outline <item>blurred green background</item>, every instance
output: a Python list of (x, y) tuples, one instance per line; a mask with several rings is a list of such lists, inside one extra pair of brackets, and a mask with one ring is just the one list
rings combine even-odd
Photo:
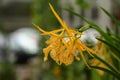
[[(120, 18), (120, 9), (117, 7), (120, 7), (120, 1), (118, 0), (0, 0), (0, 80), (117, 80), (112, 76), (107, 73), (105, 73), (101, 75), (94, 69), (89, 69), (87, 68), (82, 60), (78, 61), (74, 61), (73, 64), (69, 65), (70, 66), (60, 65), (56, 64), (50, 57), (48, 62), (44, 62), (43, 60), (44, 54), (43, 56), (42, 49), (46, 46), (45, 44), (45, 40), (46, 40), (50, 37), (45, 37), (38, 35), (41, 33), (32, 25), (32, 21), (33, 22), (38, 25), (43, 29), (49, 31), (60, 28), (61, 27), (60, 25), (51, 11), (49, 7), (48, 3), (51, 3), (57, 12), (63, 19), (71, 28), (80, 28), (81, 26), (86, 24), (83, 20), (66, 11), (65, 9), (70, 9), (89, 19), (100, 26), (104, 31), (106, 31), (106, 27), (110, 29), (110, 30), (114, 30), (114, 22), (111, 20), (109, 18), (105, 13), (101, 11), (100, 6), (101, 6), (111, 13), (114, 16), (118, 19), (119, 22)], [(29, 48), (23, 48), (17, 43), (16, 38), (18, 38), (19, 40), (19, 29), (25, 29), (23, 28), (29, 29), (29, 28), (33, 30), (37, 36), (31, 35), (33, 36), (27, 39), (21, 37), (20, 39), (23, 40), (23, 44), (27, 44), (26, 45), (22, 47), (29, 46), (33, 46), (32, 43), (28, 45), (25, 40), (30, 40), (34, 39), (34, 40), (37, 44), (37, 49), (35, 48), (36, 52), (29, 52), (32, 50), (25, 50)], [(28, 63), (20, 64), (15, 64), (17, 52), (24, 53), (24, 52), (29, 55), (33, 54), (32, 53), (36, 56), (32, 55), (33, 57), (29, 59)], [(92, 41), (87, 41), (94, 45), (96, 43), (95, 42), (91, 40)], [(11, 35), (16, 35), (16, 37), (12, 39)], [(26, 33), (24, 34), (29, 36), (29, 35), (33, 33)], [(18, 46), (13, 48), (13, 44)], [(88, 58), (89, 58), (88, 54), (84, 55)], [(120, 30), (118, 27), (118, 35)], [(24, 30), (20, 32), (25, 32)], [(21, 49), (16, 49), (19, 48)]]

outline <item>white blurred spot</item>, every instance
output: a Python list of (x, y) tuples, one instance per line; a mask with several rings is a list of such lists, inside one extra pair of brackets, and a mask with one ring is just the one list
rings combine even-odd
[(100, 36), (100, 35), (96, 30), (92, 29), (87, 29), (89, 30), (84, 31), (80, 38), (82, 42), (87, 43), (85, 42), (89, 42), (89, 43), (94, 45), (95, 43), (96, 45), (97, 41), (96, 37)]
[(10, 35), (10, 46), (12, 50), (23, 50), (28, 53), (33, 54), (37, 53), (39, 49), (39, 45), (38, 47), (39, 43), (39, 34), (36, 30), (29, 28), (23, 28), (21, 29), (20, 29), (14, 32)]

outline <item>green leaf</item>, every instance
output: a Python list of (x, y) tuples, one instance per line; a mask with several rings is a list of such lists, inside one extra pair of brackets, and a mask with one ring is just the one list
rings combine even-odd
[(86, 25), (82, 27), (78, 30), (81, 32), (82, 32), (90, 28), (90, 25)]
[(119, 30), (118, 27), (120, 26), (120, 22), (111, 14), (106, 10), (105, 9), (101, 7), (101, 8), (111, 19), (111, 21), (112, 19), (115, 24), (115, 33), (118, 34), (119, 34)]
[(112, 44), (109, 42), (108, 41), (97, 38), (100, 42), (101, 41), (110, 47), (110, 49), (114, 51), (118, 57), (120, 57), (120, 53), (119, 55), (120, 50), (119, 47), (115, 46), (117, 45)]
[(101, 7), (101, 9), (112, 19), (115, 23), (117, 21), (115, 17), (108, 12), (108, 11)]
[(120, 75), (112, 71), (101, 67), (95, 66), (89, 66), (92, 68), (98, 69), (108, 73), (116, 77), (116, 78), (120, 79)]
[(94, 57), (104, 64), (110, 69), (116, 73), (120, 75), (120, 73), (116, 68), (112, 66), (107, 62), (102, 59), (95, 54), (93, 54)]
[(104, 32), (99, 26), (88, 20), (82, 16), (75, 12), (69, 9), (64, 9), (71, 13), (79, 17), (85, 21), (90, 25), (90, 27), (95, 29), (106, 39), (110, 42), (112, 43), (111, 37)]

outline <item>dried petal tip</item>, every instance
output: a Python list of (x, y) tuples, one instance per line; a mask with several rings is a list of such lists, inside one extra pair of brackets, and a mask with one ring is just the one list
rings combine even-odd
[(82, 32), (90, 28), (90, 25), (86, 25), (82, 27), (78, 30), (81, 32)]

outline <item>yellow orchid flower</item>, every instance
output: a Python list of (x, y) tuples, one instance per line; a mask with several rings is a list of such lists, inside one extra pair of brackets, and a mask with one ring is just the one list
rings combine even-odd
[(48, 56), (50, 53), (51, 58), (59, 64), (63, 64), (62, 63), (66, 65), (73, 64), (71, 63), (75, 60), (73, 59), (80, 60), (80, 58), (78, 56), (77, 51), (79, 51), (80, 55), (81, 55), (83, 60), (88, 67), (89, 69), (89, 66), (86, 60), (83, 52), (86, 51), (91, 55), (93, 55), (90, 53), (94, 53), (94, 51), (86, 46), (86, 45), (82, 43), (80, 39), (75, 35), (81, 35), (82, 33), (72, 29), (68, 28), (67, 24), (61, 19), (54, 9), (50, 3), (49, 4), (50, 8), (57, 19), (60, 23), (62, 27), (61, 29), (50, 31), (49, 32), (45, 31), (38, 26), (33, 23), (34, 26), (40, 30), (41, 33), (42, 31), (42, 35), (49, 35), (50, 37), (50, 39), (46, 41), (46, 44), (50, 45), (49, 46), (43, 49), (44, 55), (45, 55), (44, 60), (44, 61), (48, 60)]

